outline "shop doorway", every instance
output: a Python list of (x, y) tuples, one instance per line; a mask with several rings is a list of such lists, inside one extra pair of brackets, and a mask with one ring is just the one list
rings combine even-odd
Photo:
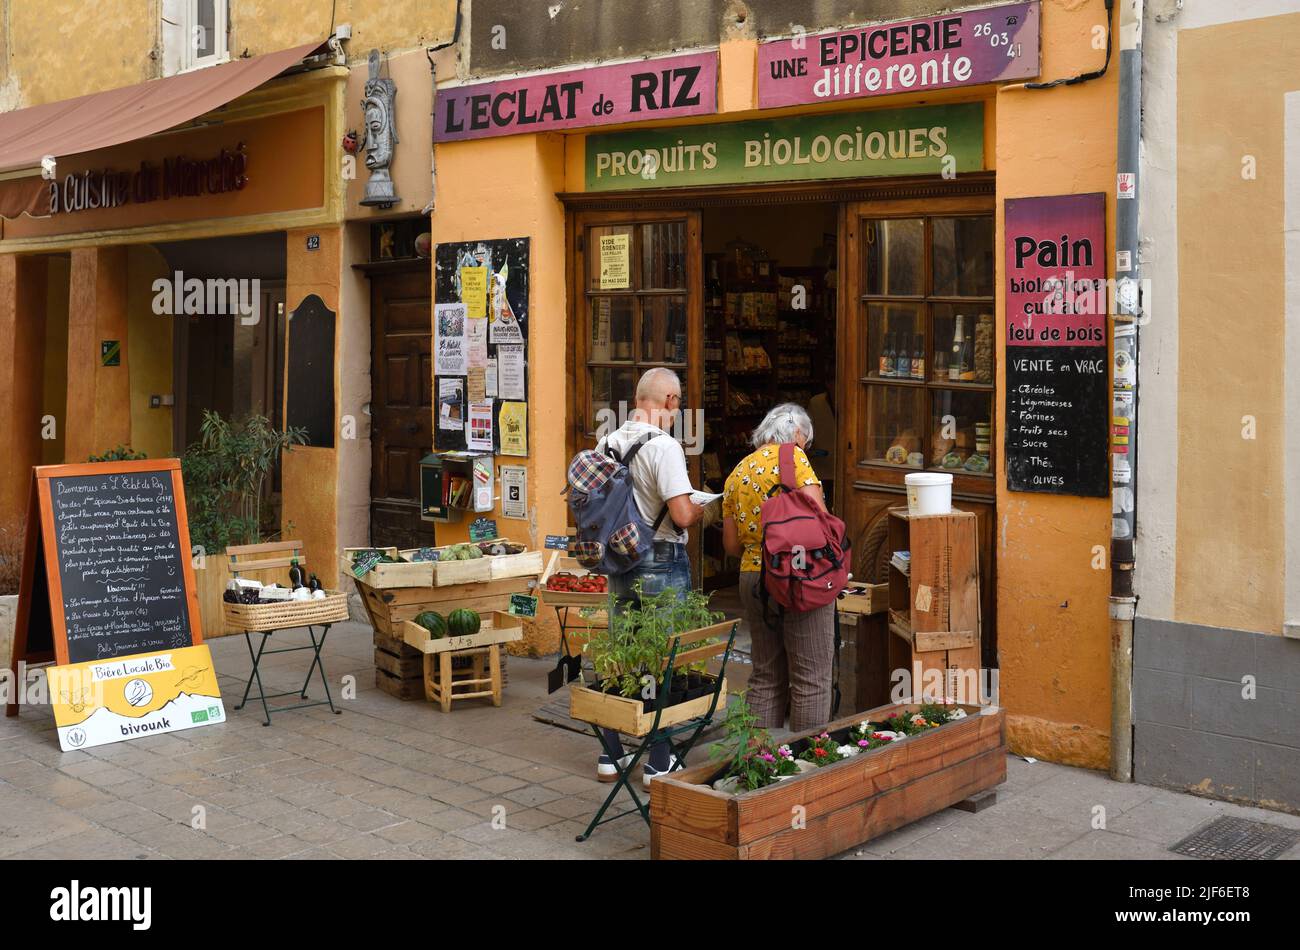
[[(827, 497), (850, 531), (855, 582), (880, 584), (888, 580), (887, 511), (906, 503), (904, 479), (909, 470), (952, 471), (955, 504), (979, 516), (983, 666), (996, 668), (995, 403), (993, 179), (989, 177), (960, 182), (864, 182), (775, 190), (748, 187), (625, 197), (626, 207), (607, 197), (574, 197), (572, 294), (576, 344), (572, 351), (572, 449), (594, 445), (604, 423), (619, 423), (619, 406), (631, 406), (636, 380), (647, 367), (664, 364), (682, 376), (685, 408), (703, 408), (703, 438), (687, 450), (694, 484), (719, 491), (764, 413), (779, 402), (792, 401), (814, 410), (813, 464), (828, 486)], [(729, 605), (737, 579), (737, 563), (723, 554), (719, 528), (692, 533), (692, 564), (697, 583)], [(602, 264), (601, 238), (626, 237), (629, 261), (626, 275)], [(955, 349), (967, 365), (952, 376), (950, 364)]]

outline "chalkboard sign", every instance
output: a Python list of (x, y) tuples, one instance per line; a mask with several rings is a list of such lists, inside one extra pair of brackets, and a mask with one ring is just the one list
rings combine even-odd
[(179, 461), (171, 459), (35, 467), (13, 659), (34, 659), (50, 641), (59, 666), (187, 647), (202, 643)]
[(333, 448), (335, 442), (334, 357), (336, 314), (327, 307), (319, 296), (311, 293), (290, 313), (287, 352), (287, 427), (306, 427), (310, 446)]
[(1106, 284), (1105, 195), (1098, 194), (1008, 199), (1005, 204), (1006, 262), (1006, 388), (1005, 451), (1009, 490), (1103, 497), (1109, 494), (1108, 443), (1109, 434), (1108, 289)]

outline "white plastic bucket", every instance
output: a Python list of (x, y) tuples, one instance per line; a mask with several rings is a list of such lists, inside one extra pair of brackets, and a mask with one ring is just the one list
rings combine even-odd
[(924, 472), (905, 475), (909, 515), (916, 516), (944, 514), (951, 514), (951, 504), (953, 477), (951, 474)]

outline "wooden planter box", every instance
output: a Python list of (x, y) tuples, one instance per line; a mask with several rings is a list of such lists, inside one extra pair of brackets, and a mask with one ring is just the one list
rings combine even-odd
[[(1004, 714), (1000, 708), (964, 706), (968, 717), (760, 789), (735, 795), (714, 791), (708, 784), (726, 771), (715, 761), (653, 779), (650, 792), (652, 857), (662, 859), (819, 859), (833, 856), (1000, 784), (1006, 776)], [(868, 719), (878, 721), (905, 709), (918, 709), (916, 704), (891, 704), (833, 722), (824, 729), (833, 731)], [(796, 807), (803, 808), (804, 827), (791, 826)], [(820, 729), (791, 738), (788, 742), (820, 733)]]
[[(576, 720), (615, 730), (627, 736), (645, 736), (652, 730), (655, 717), (653, 706), (648, 710), (644, 708), (641, 699), (630, 699), (617, 694), (601, 692), (577, 682), (570, 684), (570, 717)], [(660, 720), (660, 727), (672, 725), (707, 714), (714, 697), (710, 694), (664, 708)], [(727, 686), (725, 678), (718, 699), (719, 708), (725, 706)]]

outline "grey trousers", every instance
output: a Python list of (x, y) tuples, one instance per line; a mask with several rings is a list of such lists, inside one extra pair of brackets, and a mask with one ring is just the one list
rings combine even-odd
[[(834, 602), (810, 612), (799, 613), (787, 611), (775, 631), (764, 621), (760, 593), (760, 572), (746, 571), (740, 573), (740, 595), (751, 637), (753, 669), (746, 699), (761, 728), (781, 728), (789, 708), (791, 731), (805, 731), (827, 723), (831, 712), (834, 647)], [(768, 613), (774, 616), (776, 604)]]

